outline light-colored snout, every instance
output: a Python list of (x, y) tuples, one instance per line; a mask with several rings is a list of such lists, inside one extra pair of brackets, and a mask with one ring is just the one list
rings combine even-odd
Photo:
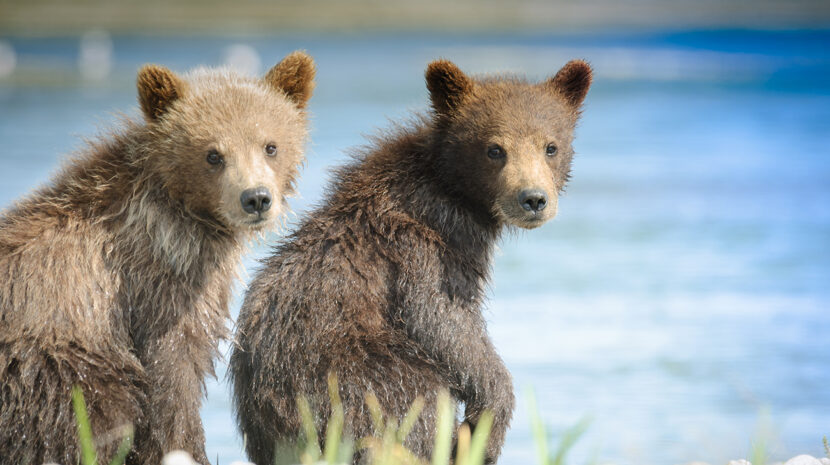
[(531, 187), (529, 188), (520, 189), (512, 195), (507, 195), (500, 204), (501, 216), (509, 223), (522, 228), (528, 229), (532, 229), (540, 226), (555, 216), (557, 208), (558, 199), (555, 193), (550, 194), (544, 189)]
[(277, 182), (277, 177), (272, 168), (259, 152), (245, 157), (240, 157), (227, 165), (222, 182), (223, 188), (222, 199), (223, 213), (230, 223), (240, 226), (255, 227), (261, 227), (280, 214), (282, 197)]
[(558, 197), (553, 174), (550, 165), (546, 162), (543, 154), (538, 154), (528, 150), (524, 155), (508, 159), (507, 163), (502, 172), (502, 195), (498, 202), (501, 216), (509, 223), (522, 228), (531, 229), (540, 226), (555, 216), (558, 202)]

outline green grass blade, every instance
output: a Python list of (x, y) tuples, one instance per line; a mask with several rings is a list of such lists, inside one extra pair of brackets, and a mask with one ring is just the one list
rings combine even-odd
[(466, 465), (483, 465), (486, 457), (486, 452), (490, 433), (493, 422), (493, 414), (486, 410), (479, 419), (475, 427), (472, 437), (468, 459)]
[(342, 410), (342, 402), (339, 395), (339, 389), (337, 377), (334, 373), (330, 372), (327, 379), (329, 397), (331, 402), (332, 410)]
[(772, 423), (770, 411), (768, 407), (762, 407), (760, 410), (757, 431), (754, 439), (751, 444), (749, 461), (754, 465), (765, 465), (768, 461), (768, 450), (772, 435)]
[(767, 446), (766, 441), (762, 438), (758, 438), (752, 442), (750, 456), (750, 462), (754, 465), (765, 465), (767, 462)]
[(342, 408), (338, 410), (335, 410), (329, 419), (326, 430), (326, 438), (324, 448), (324, 460), (326, 463), (331, 465), (337, 463), (338, 451), (341, 442), (344, 420), (344, 414)]
[(303, 396), (297, 397), (297, 404), (303, 429), (304, 437), (306, 442), (304, 455), (306, 456), (304, 462), (314, 463), (318, 461), (320, 457), (319, 442), (313, 417), (308, 400)]
[(465, 422), (460, 425), (457, 431), (456, 448), (456, 455), (454, 465), (466, 465), (468, 460), (471, 440), (471, 432), (469, 423)]
[(539, 465), (548, 465), (550, 460), (548, 445), (548, 440), (545, 426), (539, 414), (534, 392), (528, 388), (526, 396), (528, 401), (528, 409), (531, 420), (531, 427), (537, 454), (537, 458)]
[(370, 392), (366, 396), (366, 404), (369, 410), (374, 428), (374, 435), (378, 437), (382, 437), (384, 426), (382, 409), (378, 400), (374, 393)]
[(824, 436), (823, 439), (823, 443), (825, 451), (826, 456), (829, 458), (830, 458), (830, 444), (826, 436)]
[(408, 435), (411, 431), (420, 415), (424, 405), (424, 399), (419, 396), (413, 402), (405, 417), (403, 419), (398, 429), (397, 438), (399, 442), (403, 443)]
[(394, 420), (390, 419), (389, 418), (386, 430), (383, 437), (382, 450), (382, 456), (381, 465), (395, 465), (395, 455), (394, 457), (396, 441), (396, 425)]
[(124, 432), (124, 436), (120, 445), (116, 453), (110, 462), (110, 465), (123, 465), (132, 447), (133, 434), (133, 430), (132, 426), (128, 426)]
[(332, 413), (327, 424), (326, 433), (326, 437), (323, 454), (324, 454), (324, 461), (328, 464), (335, 464), (338, 457), (338, 450), (341, 440), (344, 422), (344, 414), (341, 400), (339, 396), (339, 390), (336, 376), (330, 372), (328, 379), (328, 388), (331, 405)]
[(552, 461), (552, 465), (563, 465), (565, 462), (565, 458), (569, 452), (576, 443), (587, 430), (591, 421), (589, 418), (584, 418), (575, 425), (565, 430), (560, 441)]
[(91, 428), (85, 403), (83, 394), (79, 386), (73, 386), (71, 394), (73, 407), (76, 417), (81, 454), (81, 465), (97, 465), (97, 454), (93, 440)]
[(344, 438), (339, 448), (336, 463), (341, 464), (347, 464), (352, 463), (353, 459), (354, 449), (355, 445), (353, 440), (350, 438)]
[(435, 439), (435, 445), (431, 461), (432, 465), (448, 465), (450, 460), (451, 453), (452, 433), (453, 425), (455, 421), (453, 409), (451, 407), (450, 397), (448, 391), (442, 391), (439, 395), (437, 401), (437, 417), (436, 421), (437, 425)]

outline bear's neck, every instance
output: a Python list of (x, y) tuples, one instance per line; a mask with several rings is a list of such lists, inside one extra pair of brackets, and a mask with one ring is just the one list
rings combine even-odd
[(375, 182), (382, 187), (379, 191), (388, 193), (392, 205), (436, 234), (449, 252), (459, 260), (474, 266), (477, 272), (486, 277), (489, 273), (492, 252), (501, 234), (502, 226), (490, 213), (477, 208), (453, 191), (435, 167), (441, 148), (434, 129), (427, 125), (412, 133), (406, 134), (382, 147), (370, 165), (376, 177)]
[(151, 271), (179, 277), (183, 279), (204, 281), (211, 272), (230, 269), (241, 254), (240, 241), (226, 228), (211, 218), (198, 216), (169, 199), (162, 187), (150, 181), (141, 185), (126, 199), (123, 209), (116, 219), (116, 231), (123, 239), (123, 243), (129, 244), (130, 266), (146, 268)]

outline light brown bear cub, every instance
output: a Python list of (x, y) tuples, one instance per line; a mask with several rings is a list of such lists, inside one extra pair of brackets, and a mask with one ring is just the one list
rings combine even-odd
[(432, 103), (432, 113), (378, 140), (372, 148), (340, 170), (324, 204), (305, 218), (299, 229), (278, 247), (251, 284), (237, 323), (237, 344), (229, 361), (239, 425), (247, 440), (247, 454), (257, 465), (273, 464), (276, 442), (295, 442), (301, 430), (295, 397), (307, 394), (321, 429), (331, 415), (326, 380), (328, 372), (338, 377), (345, 415), (345, 430), (359, 439), (374, 432), (365, 397), (373, 392), (387, 414), (400, 420), (418, 395), (426, 400), (424, 412), (407, 438), (406, 445), (423, 458), (432, 455), (435, 407), (438, 393), (447, 389), (464, 409), (464, 421), (474, 428), (485, 410), (492, 411), (495, 419), (486, 458), (491, 462), (497, 461), (512, 414), (514, 399), (510, 375), (489, 339), (481, 309), (495, 245), (505, 227), (536, 228), (555, 216), (558, 196), (568, 178), (571, 164), (573, 131), (591, 81), (591, 69), (583, 61), (572, 61), (547, 80), (536, 84), (514, 76), (471, 78), (450, 62), (438, 61), (428, 65), (426, 79)]
[(77, 384), (83, 390), (100, 456), (110, 459), (118, 445), (118, 431), (125, 425), (135, 425), (134, 444), (126, 463), (157, 465), (165, 452), (182, 448), (207, 465), (200, 411), (205, 376), (211, 374), (218, 341), (226, 336), (229, 294), (244, 241), (280, 216), (303, 157), (307, 133), (306, 104), (313, 90), (314, 64), (309, 56), (296, 51), (270, 70), (263, 79), (246, 78), (225, 70), (198, 70), (181, 77), (159, 66), (146, 66), (138, 74), (138, 95), (145, 122), (129, 121), (113, 135), (90, 145), (46, 186), (16, 203), (0, 217), (0, 464), (78, 463), (78, 450), (75, 418), (70, 403), (70, 389)]

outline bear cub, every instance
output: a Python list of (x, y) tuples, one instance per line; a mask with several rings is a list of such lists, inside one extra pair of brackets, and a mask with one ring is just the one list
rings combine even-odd
[(79, 386), (85, 397), (99, 456), (106, 460), (113, 456), (126, 425), (134, 427), (134, 441), (126, 463), (159, 465), (163, 453), (182, 448), (203, 464), (208, 464), (199, 410), (204, 392), (204, 377), (212, 374), (218, 342), (225, 337), (231, 287), (245, 240), (280, 219), (303, 157), (307, 134), (307, 116), (304, 109), (313, 89), (314, 65), (310, 56), (295, 51), (259, 79), (240, 76), (228, 70), (201, 69), (181, 76), (159, 66), (146, 66), (138, 73), (137, 88), (144, 121), (126, 121), (122, 127), (83, 150), (46, 186), (15, 203), (0, 218), (0, 464), (79, 463), (78, 440), (70, 393), (73, 386)]
[[(347, 432), (358, 439), (374, 433), (365, 397), (372, 392), (387, 415), (400, 420), (417, 396), (425, 400), (425, 409), (404, 444), (418, 455), (428, 459), (433, 448), (436, 400), (440, 391), (449, 391), (457, 405), (463, 404), (463, 421), (474, 429), (484, 410), (495, 414), (487, 452), (488, 463), (498, 459), (515, 404), (511, 376), (490, 341), (481, 309), (495, 245), (505, 227), (536, 228), (555, 216), (558, 196), (569, 177), (573, 132), (591, 81), (591, 69), (584, 61), (571, 61), (549, 79), (535, 84), (514, 76), (470, 77), (449, 61), (438, 60), (429, 65), (425, 76), (432, 104), (431, 113), (379, 139), (353, 162), (338, 170), (324, 204), (306, 216), (297, 230), (276, 248), (250, 285), (239, 317), (230, 366), (235, 407), (250, 459), (259, 465), (273, 464), (276, 443), (296, 441), (302, 429), (295, 401), (298, 395), (307, 395), (321, 431), (331, 414), (326, 379), (330, 372), (338, 378)], [(355, 462), (365, 459), (357, 452)]]

